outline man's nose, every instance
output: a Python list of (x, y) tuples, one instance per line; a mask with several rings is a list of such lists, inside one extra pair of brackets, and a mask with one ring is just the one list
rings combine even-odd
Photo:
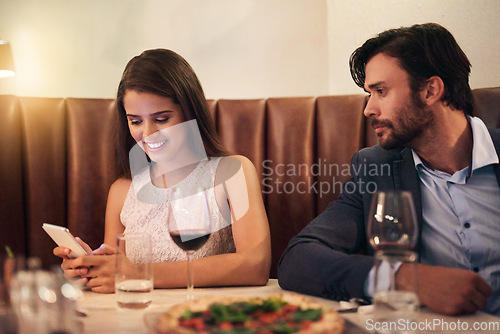
[(374, 98), (369, 97), (366, 105), (364, 110), (364, 114), (368, 119), (368, 117), (377, 116), (380, 114), (380, 111), (378, 106)]

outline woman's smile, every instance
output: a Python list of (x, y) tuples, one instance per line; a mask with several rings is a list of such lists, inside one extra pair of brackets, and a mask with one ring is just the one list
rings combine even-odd
[(164, 141), (150, 142), (144, 142), (144, 143), (147, 147), (149, 151), (156, 151), (160, 149), (167, 141), (168, 140), (162, 140)]

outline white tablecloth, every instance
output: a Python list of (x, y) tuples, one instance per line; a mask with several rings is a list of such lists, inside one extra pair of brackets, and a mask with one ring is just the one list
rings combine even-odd
[[(136, 334), (149, 332), (146, 322), (150, 322), (156, 315), (174, 305), (185, 301), (186, 289), (155, 289), (152, 303), (146, 310), (123, 310), (118, 308), (116, 302), (114, 294), (101, 294), (89, 292), (84, 292), (84, 296), (78, 303), (79, 309), (85, 312), (88, 316), (79, 318), (79, 324), (82, 329), (82, 333), (132, 333)], [(500, 333), (500, 328), (494, 326), (500, 326), (500, 318), (479, 312), (473, 315), (457, 317), (450, 317), (436, 314), (424, 308), (420, 312), (418, 321), (420, 326), (426, 326), (427, 330), (417, 331), (419, 333), (435, 333), (439, 332), (456, 333)], [(266, 286), (258, 287), (232, 287), (195, 289), (195, 297), (214, 296), (264, 296), (275, 293), (283, 293), (276, 280), (272, 279)], [(344, 318), (348, 321), (347, 333), (367, 333), (367, 325), (372, 324), (369, 314), (349, 313), (343, 313)], [(309, 297), (312, 299), (338, 309), (340, 303), (333, 301), (315, 297)], [(489, 326), (489, 330), (473, 330), (474, 325), (481, 326)], [(438, 330), (447, 327), (455, 326), (455, 330)], [(467, 325), (467, 330), (458, 330), (457, 325), (462, 329)], [(428, 331), (429, 327), (436, 331)], [(437, 325), (441, 321), (441, 326)], [(357, 328), (351, 325), (355, 324)]]

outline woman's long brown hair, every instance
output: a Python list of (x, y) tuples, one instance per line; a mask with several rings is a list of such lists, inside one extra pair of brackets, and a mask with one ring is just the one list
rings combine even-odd
[(186, 121), (196, 119), (206, 153), (208, 157), (228, 155), (221, 143), (215, 128), (214, 123), (209, 113), (207, 102), (201, 85), (194, 71), (184, 58), (171, 50), (163, 49), (154, 49), (146, 51), (130, 60), (125, 69), (118, 87), (116, 103), (115, 141), (117, 177), (131, 178), (129, 159), (129, 152), (136, 143), (130, 134), (123, 100), (127, 90), (133, 90), (150, 93), (170, 98), (181, 107)]

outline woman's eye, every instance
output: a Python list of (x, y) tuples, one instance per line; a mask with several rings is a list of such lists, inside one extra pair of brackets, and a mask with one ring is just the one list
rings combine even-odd
[(138, 120), (130, 120), (130, 124), (133, 125), (137, 125), (141, 124), (142, 121)]
[(165, 123), (170, 119), (168, 118), (159, 118), (155, 119), (156, 122), (162, 124), (160, 123)]

